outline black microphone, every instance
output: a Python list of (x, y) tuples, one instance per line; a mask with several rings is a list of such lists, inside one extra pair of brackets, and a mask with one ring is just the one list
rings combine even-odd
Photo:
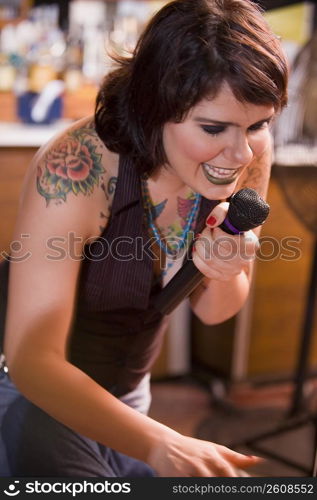
[[(228, 234), (241, 234), (264, 223), (269, 213), (270, 207), (260, 196), (256, 191), (250, 188), (243, 188), (229, 198), (229, 207), (227, 215), (224, 221), (219, 227)], [(158, 314), (164, 315), (168, 314), (186, 297), (195, 289), (204, 278), (204, 274), (199, 271), (192, 260), (188, 260), (162, 290), (154, 300), (150, 315), (145, 319), (145, 323), (149, 322)]]

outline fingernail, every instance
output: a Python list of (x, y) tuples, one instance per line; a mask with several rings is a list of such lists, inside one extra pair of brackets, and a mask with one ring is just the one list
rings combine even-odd
[(208, 226), (213, 226), (217, 223), (217, 219), (213, 216), (210, 216), (208, 217), (206, 222)]

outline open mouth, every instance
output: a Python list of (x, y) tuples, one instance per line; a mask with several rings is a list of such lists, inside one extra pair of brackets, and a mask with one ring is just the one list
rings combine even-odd
[(239, 174), (240, 168), (235, 169), (231, 169), (216, 167), (210, 165), (206, 163), (202, 164), (203, 171), (207, 179), (211, 182), (215, 184), (229, 184), (235, 181)]

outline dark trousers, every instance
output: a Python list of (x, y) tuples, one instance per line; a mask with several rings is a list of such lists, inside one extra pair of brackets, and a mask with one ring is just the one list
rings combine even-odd
[[(77, 433), (60, 423), (19, 394), (7, 375), (2, 372), (0, 376), (0, 422), (1, 426), (0, 447), (0, 477), (138, 477), (155, 476), (154, 472), (147, 464), (117, 452)], [(105, 427), (109, 423), (105, 421)]]

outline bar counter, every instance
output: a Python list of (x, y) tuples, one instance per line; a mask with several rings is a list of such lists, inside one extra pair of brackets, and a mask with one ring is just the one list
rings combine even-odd
[(68, 119), (62, 119), (50, 125), (34, 125), (17, 122), (0, 122), (0, 148), (37, 148), (44, 144), (56, 134), (66, 128), (73, 121)]

